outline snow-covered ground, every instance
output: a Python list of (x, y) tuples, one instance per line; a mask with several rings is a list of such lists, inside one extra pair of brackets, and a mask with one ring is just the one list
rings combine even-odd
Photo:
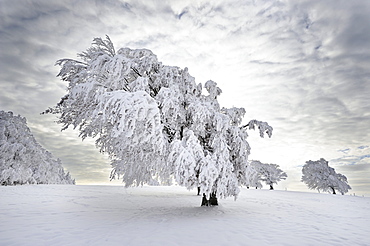
[(249, 190), (243, 189), (235, 202), (232, 198), (219, 200), (220, 207), (200, 207), (201, 198), (195, 195), (196, 191), (188, 191), (181, 187), (147, 187), (126, 189), (120, 186), (27, 185), (29, 186), (0, 187), (0, 245), (162, 245), (300, 245), (370, 245), (370, 198), (362, 197), (296, 192), (289, 191)]

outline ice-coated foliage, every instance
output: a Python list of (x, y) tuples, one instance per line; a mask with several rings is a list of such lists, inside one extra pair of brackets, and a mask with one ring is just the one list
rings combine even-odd
[(309, 189), (315, 189), (319, 191), (328, 192), (336, 195), (336, 191), (340, 192), (342, 195), (352, 188), (348, 184), (347, 178), (343, 175), (335, 172), (335, 169), (329, 166), (327, 161), (323, 158), (319, 160), (315, 161), (310, 161), (312, 160), (306, 162), (302, 169), (302, 181), (307, 185)]
[(179, 184), (189, 188), (200, 187), (201, 192), (207, 195), (215, 194), (219, 197), (236, 196), (239, 191), (238, 186), (248, 182), (251, 171), (247, 164), (250, 148), (247, 139), (247, 128), (260, 127), (261, 137), (265, 131), (271, 137), (272, 129), (267, 123), (253, 120), (246, 126), (241, 125), (245, 110), (241, 108), (220, 108), (217, 98), (222, 92), (214, 81), (207, 81), (204, 86), (207, 95), (202, 93), (203, 84), (197, 84), (186, 68), (162, 65), (150, 50), (122, 48), (116, 52), (108, 36), (107, 39), (95, 38), (91, 48), (79, 55), (82, 60), (60, 59), (56, 64), (61, 66), (59, 77), (68, 83), (68, 92), (55, 107), (49, 109), (44, 112), (59, 114), (59, 123), (63, 124), (63, 130), (71, 126), (79, 129), (82, 138), (96, 137), (96, 144), (100, 151), (108, 154), (112, 160), (112, 171), (111, 178), (121, 177), (126, 186), (157, 182), (168, 184), (173, 178)]
[(252, 188), (253, 186), (260, 188), (261, 186), (260, 182), (258, 181), (262, 181), (269, 185), (271, 190), (272, 188), (273, 190), (273, 184), (277, 184), (278, 181), (284, 180), (287, 178), (287, 174), (282, 170), (278, 167), (280, 166), (276, 164), (269, 164), (261, 163), (260, 161), (256, 160), (252, 160), (251, 159), (250, 164), (255, 171), (256, 169), (257, 176), (253, 183), (251, 183)]
[(8, 112), (0, 111), (0, 185), (6, 185), (29, 184), (75, 184), (68, 172), (66, 175), (59, 159), (55, 159), (50, 152), (47, 151), (36, 141), (26, 123), (26, 118), (19, 116), (14, 116), (12, 112)]
[(248, 124), (244, 126), (244, 127), (255, 130), (256, 125), (259, 129), (260, 137), (263, 138), (265, 133), (270, 137), (271, 137), (273, 129), (271, 126), (269, 126), (267, 122), (264, 122), (255, 120), (251, 120)]
[(258, 168), (255, 166), (253, 166), (251, 161), (249, 161), (249, 166), (248, 164), (247, 168), (249, 172), (249, 178), (245, 184), (247, 187), (248, 188), (252, 187), (257, 189), (257, 188), (261, 189), (262, 187), (261, 179), (261, 175), (258, 171)]

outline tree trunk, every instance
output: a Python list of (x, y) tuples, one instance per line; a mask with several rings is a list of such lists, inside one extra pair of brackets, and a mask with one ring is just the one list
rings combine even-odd
[(216, 195), (216, 193), (212, 193), (209, 202), (210, 200), (210, 205), (213, 206), (218, 206), (218, 201)]
[(204, 192), (203, 194), (201, 206), (218, 206), (218, 201), (216, 195), (216, 193), (212, 193), (209, 200), (207, 200), (207, 198)]
[(197, 187), (197, 192), (198, 190), (197, 194), (199, 197), (200, 193), (200, 187)]
[(270, 185), (270, 190), (274, 190), (273, 185)]
[(329, 187), (332, 189), (334, 195), (335, 193), (336, 195), (335, 189), (333, 187)]
[(202, 201), (201, 206), (209, 206), (209, 201), (207, 199), (205, 194), (203, 193)]

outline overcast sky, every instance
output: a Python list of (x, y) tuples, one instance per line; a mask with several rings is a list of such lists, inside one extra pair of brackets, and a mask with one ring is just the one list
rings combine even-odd
[(109, 182), (110, 163), (108, 159), (100, 154), (91, 140), (81, 141), (77, 132), (70, 130), (62, 132), (53, 115), (40, 115), (47, 107), (55, 105), (66, 92), (66, 84), (55, 77), (60, 68), (54, 66), (56, 60), (63, 58), (77, 59), (76, 54), (90, 47), (93, 38), (109, 35), (116, 48), (146, 48), (152, 50), (163, 64), (188, 68), (197, 83), (213, 79), (223, 91), (219, 99), (222, 107), (244, 107), (246, 111), (245, 122), (254, 119), (268, 122), (274, 129), (272, 138), (259, 139), (259, 133), (251, 131), (249, 141), (252, 148), (250, 159), (256, 159), (262, 162), (279, 164), (288, 174), (288, 179), (278, 184), (280, 189), (309, 191), (300, 181), (302, 165), (307, 161), (325, 158), (336, 171), (346, 175), (353, 189), (349, 193), (370, 195), (370, 0), (329, 0), (325, 1), (269, 0), (193, 1), (187, 0), (171, 1), (63, 0), (56, 1), (42, 0), (0, 0), (0, 110), (11, 111), (26, 117), (32, 132), (43, 147), (62, 160), (63, 166), (76, 178), (77, 184), (101, 184)]

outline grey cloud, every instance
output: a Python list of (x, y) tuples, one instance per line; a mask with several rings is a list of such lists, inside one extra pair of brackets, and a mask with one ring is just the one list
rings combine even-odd
[(359, 146), (358, 149), (366, 149), (370, 147), (366, 145), (365, 145), (363, 146)]
[(345, 148), (347, 149), (339, 150), (337, 151), (342, 152), (346, 154), (348, 153), (350, 149), (349, 148)]
[(353, 172), (357, 173), (358, 174), (369, 173), (370, 169), (370, 162), (369, 164), (351, 165), (349, 165), (337, 167), (335, 168), (343, 170), (348, 173)]
[(176, 13), (176, 18), (181, 19), (184, 15), (188, 13), (188, 9), (186, 8), (182, 10), (181, 13), (177, 14)]
[(68, 130), (61, 132), (59, 126), (53, 123), (53, 116), (49, 115), (40, 115), (36, 120), (28, 121), (28, 125), (38, 142), (54, 155), (55, 158), (61, 159), (62, 163), (66, 170), (70, 172), (76, 180), (78, 184), (93, 182), (109, 182), (110, 167), (110, 163), (107, 157), (99, 153), (99, 152), (95, 147), (91, 140), (83, 141), (78, 137), (78, 133), (76, 131)]
[(347, 11), (351, 11), (351, 15), (348, 19), (347, 24), (345, 28), (338, 36), (338, 44), (342, 46), (347, 52), (353, 52), (358, 54), (362, 54), (366, 52), (368, 56), (370, 52), (368, 48), (369, 48), (370, 34), (368, 30), (369, 27), (368, 24), (370, 21), (370, 17), (368, 13), (370, 12), (370, 3), (367, 1), (359, 1), (347, 5)]
[(348, 148), (339, 150), (337, 151), (343, 153), (343, 156), (340, 157), (332, 160), (330, 160), (336, 164), (334, 165), (355, 165), (370, 164), (370, 150), (368, 146), (358, 146), (360, 147)]
[[(301, 122), (309, 122), (311, 124), (301, 125), (308, 130), (314, 129), (316, 133), (322, 132), (320, 128), (326, 131), (324, 138), (329, 138), (333, 141), (340, 141), (340, 137), (333, 139), (338, 131), (345, 132), (346, 136), (350, 136), (361, 141), (366, 141), (368, 134), (364, 134), (369, 117), (364, 116), (364, 112), (368, 112), (369, 99), (366, 95), (369, 90), (369, 76), (363, 70), (360, 64), (349, 57), (350, 62), (340, 63), (338, 56), (334, 56), (320, 47), (320, 51), (315, 52), (310, 56), (305, 55), (304, 51), (299, 52), (303, 47), (298, 40), (308, 40), (312, 42), (311, 48), (316, 47), (316, 44), (325, 43), (325, 39), (320, 40), (320, 38), (328, 38), (328, 36), (316, 37), (315, 33), (323, 33), (327, 30), (337, 30), (341, 32), (341, 27), (336, 25), (336, 23), (328, 23), (320, 28), (317, 22), (322, 22), (324, 17), (316, 22), (314, 15), (310, 21), (309, 31), (304, 31), (303, 25), (298, 21), (289, 28), (295, 30), (289, 32), (297, 35), (296, 42), (293, 46), (291, 52), (297, 52), (294, 57), (301, 57), (300, 61), (295, 61), (284, 68), (278, 63), (267, 63), (264, 64), (279, 66), (283, 69), (274, 70), (266, 67), (266, 70), (273, 70), (266, 75), (272, 79), (278, 76), (284, 77), (291, 76), (297, 80), (291, 84), (291, 89), (296, 87), (295, 91), (300, 91), (300, 102), (296, 104), (296, 108), (292, 113), (292, 117), (300, 119)], [(335, 35), (330, 38), (333, 39), (332, 43), (341, 38)], [(294, 35), (291, 35), (286, 37), (294, 41)], [(271, 39), (275, 44), (277, 40), (273, 35)], [(357, 132), (351, 131), (351, 127), (355, 127)], [(347, 50), (342, 49), (339, 53), (343, 54)], [(312, 124), (316, 124), (317, 126), (312, 128)], [(347, 139), (342, 139), (343, 143)], [(312, 34), (306, 32), (312, 32)]]
[[(370, 193), (368, 189), (369, 184), (367, 173), (368, 175), (370, 172), (370, 164), (363, 164), (359, 165), (351, 165), (339, 166), (335, 168), (337, 172), (344, 174), (347, 177), (349, 185), (353, 188), (349, 192), (350, 194), (354, 193), (358, 195), (361, 195), (370, 196)], [(364, 180), (364, 175), (365, 177), (367, 176)]]

